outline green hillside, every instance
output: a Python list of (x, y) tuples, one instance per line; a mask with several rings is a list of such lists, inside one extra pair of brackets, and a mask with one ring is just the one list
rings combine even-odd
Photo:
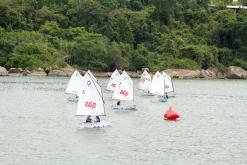
[(210, 1), (204, 0), (132, 0), (128, 1), (124, 0), (16, 0), (1, 0), (0, 5), (0, 65), (9, 68), (14, 67), (18, 67), (30, 69), (35, 69), (39, 67), (46, 68), (59, 68), (64, 67), (68, 64), (78, 68), (105, 71), (111, 70), (115, 68), (120, 68), (130, 70), (137, 70), (147, 66), (153, 70), (171, 68), (200, 69), (215, 68), (219, 70), (223, 70), (230, 65), (236, 65), (247, 69), (247, 10), (232, 10), (219, 6), (212, 8), (207, 7)]

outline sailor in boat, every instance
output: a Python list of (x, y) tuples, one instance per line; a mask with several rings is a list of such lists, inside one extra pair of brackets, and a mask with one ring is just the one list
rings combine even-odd
[(96, 120), (93, 122), (98, 123), (100, 122), (100, 120), (99, 116), (96, 116), (95, 119)]
[(120, 101), (119, 102), (118, 100), (117, 105), (120, 105)]
[(86, 119), (86, 123), (92, 123), (92, 120), (91, 115), (88, 115)]

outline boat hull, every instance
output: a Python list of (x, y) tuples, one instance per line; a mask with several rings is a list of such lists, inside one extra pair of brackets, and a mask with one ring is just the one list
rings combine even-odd
[(149, 93), (145, 93), (141, 94), (141, 96), (155, 96), (155, 94)]
[(85, 122), (81, 123), (80, 128), (103, 128), (110, 127), (111, 126), (111, 122), (109, 121), (102, 121), (100, 122), (91, 123), (87, 123)]
[(167, 102), (167, 98), (163, 97), (160, 97), (159, 100), (161, 102)]
[(78, 102), (79, 97), (76, 95), (72, 95), (72, 94), (68, 96), (67, 99), (68, 102)]
[(113, 105), (110, 107), (114, 110), (135, 110), (136, 109), (136, 105)]

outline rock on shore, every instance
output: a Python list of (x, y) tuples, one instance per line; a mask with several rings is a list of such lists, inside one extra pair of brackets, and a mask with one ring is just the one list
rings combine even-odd
[(200, 70), (193, 70), (177, 69), (168, 69), (164, 71), (173, 78), (179, 78), (183, 79), (192, 78), (201, 78)]
[(0, 76), (7, 76), (8, 74), (8, 70), (7, 72), (6, 68), (0, 66)]
[(232, 66), (228, 67), (227, 71), (226, 75), (227, 73), (227, 78), (232, 79), (247, 79), (247, 71), (243, 69), (240, 67), (235, 66)]
[(47, 76), (47, 73), (43, 70), (45, 69), (40, 68), (38, 69), (30, 72), (32, 73), (28, 74), (31, 76)]
[[(221, 72), (216, 72), (218, 71), (207, 69), (209, 70), (197, 70), (175, 69), (170, 69), (164, 70), (165, 72), (173, 78), (185, 79), (198, 78), (204, 78), (211, 79), (209, 78), (218, 79), (223, 79), (227, 78), (232, 79), (247, 79), (247, 71), (243, 69), (240, 67), (234, 66), (230, 66), (225, 73)], [(10, 68), (8, 72), (4, 67), (0, 67), (0, 76), (8, 76), (6, 75), (15, 76), (57, 76), (70, 77), (73, 73), (76, 70), (70, 66), (65, 68), (57, 69), (52, 70), (48, 69), (45, 70), (41, 68), (39, 68), (30, 72), (29, 70), (24, 70), (21, 68)], [(92, 71), (93, 75), (97, 77), (110, 77), (112, 73), (113, 72), (102, 72)], [(134, 71), (128, 71), (128, 74), (133, 78), (138, 78), (142, 75), (142, 71), (132, 72)], [(83, 75), (87, 72), (83, 70), (79, 70), (79, 72)], [(151, 76), (152, 75), (156, 72), (150, 72)], [(120, 72), (121, 74), (121, 69)]]

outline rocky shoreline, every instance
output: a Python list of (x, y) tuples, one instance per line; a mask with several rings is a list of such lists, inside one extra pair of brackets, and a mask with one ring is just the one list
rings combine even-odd
[[(204, 78), (207, 79), (247, 79), (247, 71), (239, 67), (235, 66), (231, 66), (227, 68), (227, 69), (225, 73), (215, 71), (215, 70), (197, 70), (175, 69), (171, 69), (163, 70), (167, 73), (173, 78), (184, 79)], [(8, 70), (5, 68), (0, 66), (0, 76), (37, 76), (44, 77), (42, 76), (55, 77), (70, 77), (74, 71), (74, 68), (69, 67), (60, 69), (51, 70), (39, 68), (36, 70), (28, 71), (30, 70), (24, 70), (21, 68), (11, 68)], [(111, 76), (111, 72), (93, 72), (96, 77), (109, 77)], [(135, 72), (129, 71), (128, 72), (131, 77), (136, 78), (140, 77), (142, 72), (140, 71)], [(84, 75), (86, 71), (82, 70), (78, 71), (83, 75)], [(152, 71), (151, 74), (155, 74)]]

